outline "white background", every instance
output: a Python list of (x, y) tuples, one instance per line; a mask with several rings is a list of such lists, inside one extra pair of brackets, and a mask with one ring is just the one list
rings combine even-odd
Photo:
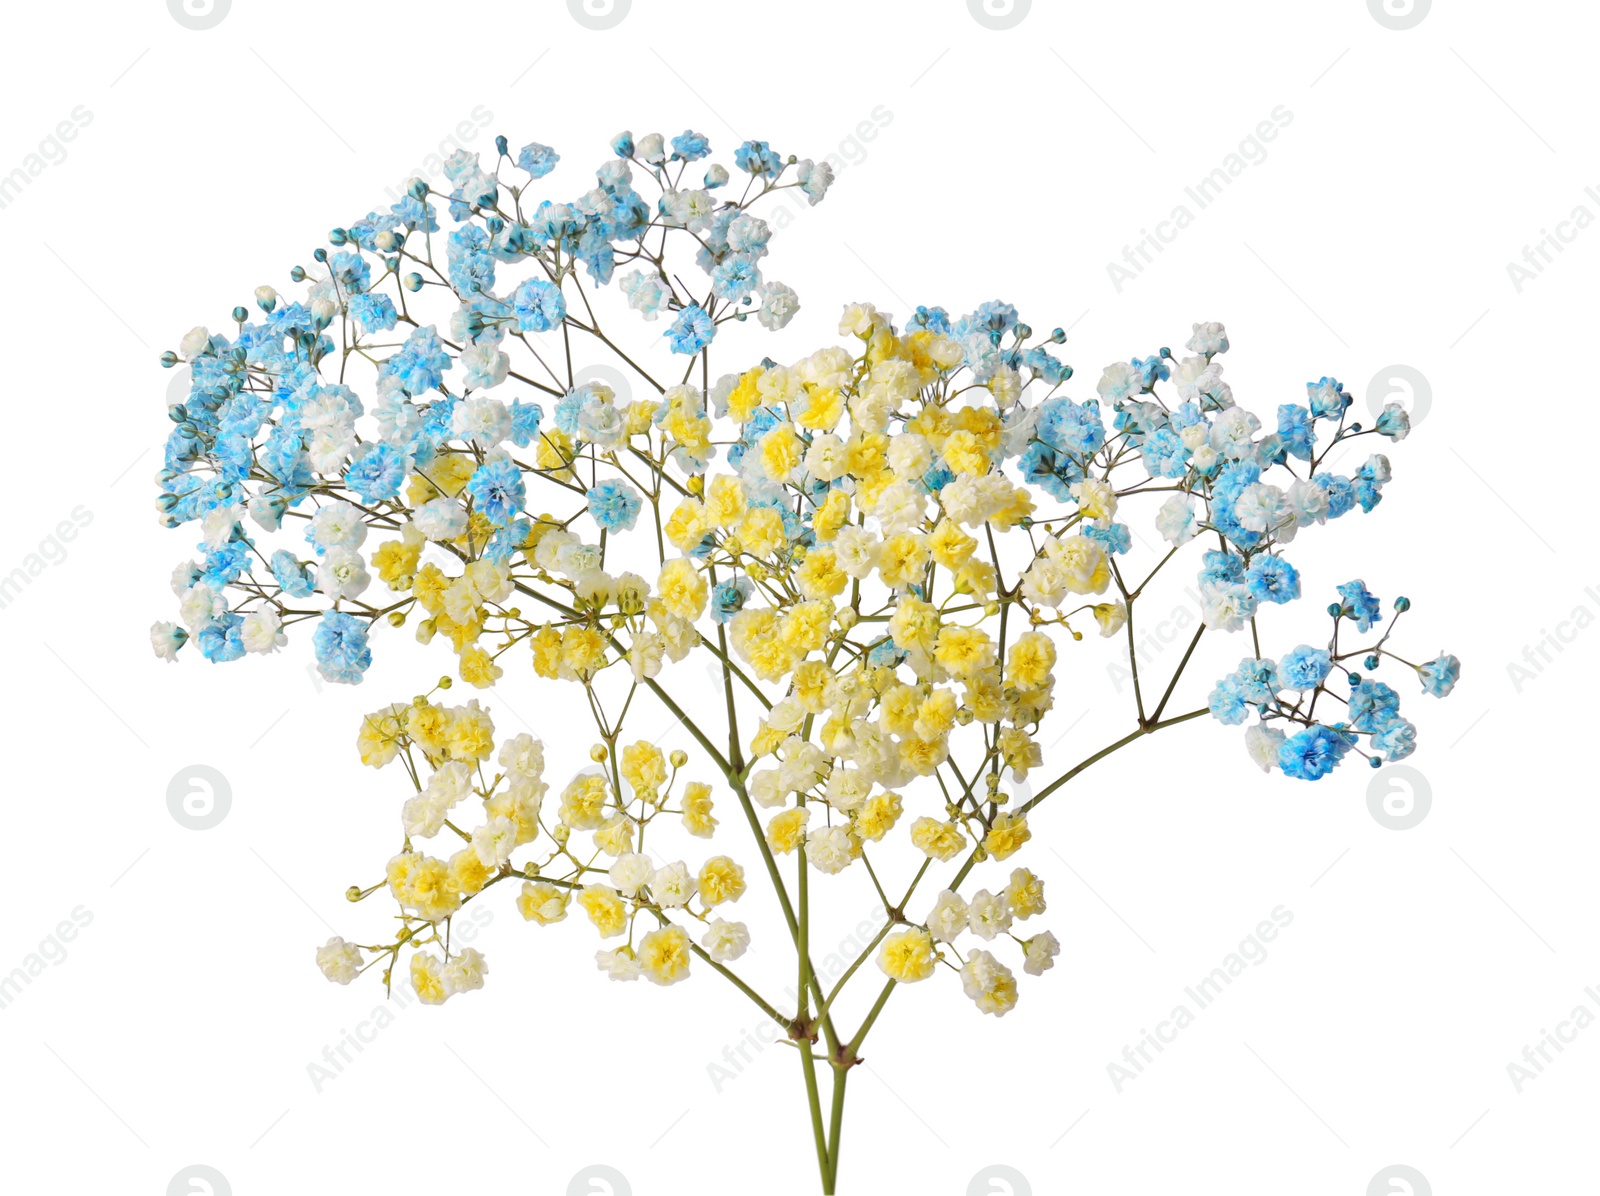
[[(1576, 1192), (1593, 1186), (1600, 1029), (1587, 1030), (1518, 1094), (1506, 1067), (1600, 986), (1593, 916), (1592, 668), (1599, 635), (1586, 629), (1518, 684), (1507, 667), (1581, 606), (1600, 614), (1588, 490), (1593, 384), (1580, 361), (1594, 329), (1597, 232), (1584, 230), (1519, 292), (1506, 267), (1581, 204), (1599, 214), (1591, 54), (1600, 17), (1581, 5), (1442, 3), (1410, 30), (1387, 29), (1361, 0), (1213, 5), (1044, 3), (1011, 30), (986, 29), (959, 0), (791, 5), (639, 1), (616, 29), (591, 31), (554, 0), (470, 5), (239, 0), (215, 29), (188, 30), (159, 3), (95, 2), (13, 12), (0, 172), (10, 171), (80, 104), (93, 120), (1, 213), (9, 434), (0, 573), (19, 566), (79, 506), (93, 521), (1, 614), (9, 695), (7, 915), (0, 923), (0, 974), (24, 963), (78, 906), (93, 919), (0, 1015), (5, 1190), (158, 1193), (188, 1164), (214, 1166), (237, 1193), (427, 1190), (560, 1193), (585, 1164), (617, 1167), (637, 1194), (813, 1190), (798, 1066), (775, 1046), (717, 1093), (706, 1068), (753, 1023), (747, 1004), (708, 977), (668, 990), (605, 983), (586, 927), (534, 931), (503, 900), (477, 941), (494, 967), (488, 987), (437, 1010), (410, 1008), (318, 1093), (306, 1068), (380, 1002), (376, 984), (327, 985), (310, 954), (334, 929), (358, 939), (383, 913), (341, 899), (393, 850), (394, 777), (361, 771), (351, 746), (359, 713), (410, 693), (448, 654), (380, 637), (379, 663), (359, 691), (311, 683), (306, 648), (222, 669), (152, 660), (145, 629), (173, 608), (166, 577), (190, 543), (155, 526), (152, 487), (168, 380), (155, 359), (197, 321), (222, 329), (229, 309), (384, 198), (477, 105), (510, 140), (554, 143), (567, 158), (549, 193), (575, 196), (615, 130), (704, 130), (721, 153), (753, 136), (786, 153), (846, 160), (833, 193), (774, 240), (774, 269), (808, 304), (788, 330), (753, 349), (786, 361), (832, 339), (839, 303), (1015, 303), (1036, 327), (1066, 325), (1081, 398), (1106, 362), (1182, 344), (1193, 320), (1226, 320), (1235, 396), (1264, 415), (1331, 373), (1358, 398), (1396, 362), (1421, 371), (1432, 394), (1377, 512), (1340, 521), (1297, 552), (1311, 598), (1275, 616), (1278, 651), (1322, 629), (1318, 607), (1349, 576), (1414, 601), (1401, 648), (1460, 655), (1465, 679), (1445, 703), (1406, 694), (1432, 810), (1414, 830), (1389, 830), (1368, 812), (1369, 772), (1351, 764), (1314, 787), (1255, 773), (1232, 732), (1203, 719), (1110, 759), (1038, 811), (1031, 864), (1047, 877), (1063, 958), (1004, 1021), (978, 1017), (949, 982), (897, 995), (851, 1082), (842, 1191), (960, 1193), (990, 1163), (1015, 1168), (1033, 1192), (1361, 1194), (1386, 1165), (1414, 1166), (1438, 1193)], [(1279, 904), (1295, 918), (1256, 965), (1120, 1095), (1105, 1070)], [(1063, 768), (1132, 725), (1105, 671), (1114, 645), (1089, 640), (1059, 670), (1057, 728), (1092, 710), (1049, 754)], [(1120, 290), (1106, 270), (1280, 106), (1293, 116), (1257, 161)], [(490, 698), (503, 725), (567, 747), (589, 738), (556, 704), (568, 695), (519, 673)], [(195, 833), (167, 813), (168, 781), (194, 763), (225, 774), (233, 806), (217, 828)], [(1229, 640), (1195, 666), (1195, 688), (1234, 666), (1242, 646)], [(873, 910), (855, 894), (837, 902), (843, 928)], [(1184, 603), (1177, 590), (1147, 600), (1156, 619)], [(881, 107), (875, 139), (850, 141)]]

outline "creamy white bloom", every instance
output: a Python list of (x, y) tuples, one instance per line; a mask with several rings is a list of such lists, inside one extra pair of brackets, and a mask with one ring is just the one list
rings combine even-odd
[(968, 924), (973, 933), (986, 941), (992, 940), (998, 935), (1010, 929), (1014, 915), (1004, 894), (992, 894), (987, 890), (979, 890), (968, 905)]
[(1060, 953), (1061, 947), (1059, 942), (1052, 932), (1045, 931), (1026, 941), (1024, 971), (1030, 975), (1039, 976), (1054, 966), (1055, 957)]
[(336, 935), (316, 951), (316, 961), (319, 968), (327, 979), (341, 985), (347, 985), (356, 978), (365, 962), (359, 948)]
[(636, 981), (641, 976), (641, 969), (630, 948), (625, 946), (611, 950), (601, 949), (596, 952), (595, 957), (598, 968), (612, 980), (621, 982)]
[(245, 615), (241, 625), (241, 641), (247, 652), (259, 654), (269, 654), (287, 643), (287, 637), (282, 630), (282, 621), (276, 610), (269, 607), (255, 610)]
[(482, 988), (488, 969), (485, 959), (476, 949), (468, 947), (463, 949), (443, 966), (443, 979), (447, 991), (453, 994)]
[(711, 922), (700, 943), (713, 960), (720, 963), (736, 960), (747, 951), (750, 941), (750, 934), (744, 922), (731, 922), (718, 918)]
[(1233, 631), (1240, 630), (1256, 612), (1257, 600), (1247, 587), (1241, 584), (1217, 582), (1206, 582), (1201, 587), (1202, 603), (1201, 616), (1206, 625), (1214, 630)]
[(464, 533), (468, 522), (466, 512), (457, 501), (449, 497), (441, 496), (414, 509), (412, 524), (428, 539), (434, 541), (453, 540)]
[(837, 874), (851, 863), (851, 843), (848, 831), (842, 826), (816, 827), (808, 833), (806, 840), (806, 855), (811, 864), (820, 871), (829, 874)]
[(507, 817), (495, 816), (474, 830), (471, 836), (471, 845), (480, 862), (486, 867), (496, 868), (507, 862), (516, 845), (517, 825)]
[(511, 417), (508, 407), (498, 398), (475, 395), (457, 404), (452, 417), (452, 431), (456, 436), (469, 441), (477, 447), (484, 449), (494, 448), (507, 438), (511, 431)]
[(1245, 730), (1245, 747), (1252, 761), (1265, 773), (1270, 773), (1279, 762), (1279, 750), (1286, 738), (1285, 732), (1279, 729), (1254, 723)]
[(650, 883), (655, 872), (655, 867), (649, 855), (638, 853), (625, 853), (619, 857), (609, 870), (609, 877), (613, 885), (623, 896), (634, 897), (641, 887)]
[(936, 939), (952, 943), (968, 928), (969, 906), (958, 894), (950, 890), (944, 890), (939, 894), (934, 906), (927, 916), (926, 923), (928, 930)]
[(317, 588), (322, 592), (334, 597), (355, 598), (365, 591), (372, 579), (361, 554), (357, 549), (340, 547), (329, 549), (322, 558), (317, 573)]
[(676, 861), (657, 869), (650, 878), (650, 892), (655, 901), (665, 907), (677, 908), (686, 905), (697, 891), (698, 883), (683, 861)]

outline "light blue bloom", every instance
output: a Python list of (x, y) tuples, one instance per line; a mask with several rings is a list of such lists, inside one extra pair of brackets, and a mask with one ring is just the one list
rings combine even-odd
[(728, 622), (743, 606), (753, 592), (753, 584), (748, 578), (741, 576), (730, 580), (721, 581), (712, 591), (710, 603), (712, 617), (719, 624)]
[(513, 294), (512, 305), (519, 327), (522, 331), (547, 332), (561, 325), (566, 316), (565, 299), (559, 287), (544, 279), (535, 277), (524, 280)]
[(214, 663), (228, 662), (244, 657), (245, 650), (242, 640), (242, 616), (232, 612), (226, 612), (218, 618), (209, 622), (200, 628), (197, 634), (197, 644), (204, 657)]
[(521, 471), (507, 456), (491, 456), (473, 472), (465, 487), (477, 508), (496, 528), (506, 526), (518, 515), (526, 502), (526, 491)]
[(674, 324), (663, 335), (668, 339), (672, 352), (691, 356), (698, 353), (710, 344), (716, 333), (715, 325), (710, 315), (697, 304), (691, 304), (683, 308)]
[(326, 681), (344, 684), (358, 684), (371, 662), (367, 625), (360, 620), (346, 613), (331, 610), (324, 613), (312, 640), (319, 672)]
[(1259, 600), (1281, 604), (1299, 598), (1301, 593), (1299, 574), (1287, 561), (1280, 557), (1264, 554), (1253, 559), (1247, 571), (1246, 584), (1250, 590)]
[(517, 165), (534, 179), (542, 178), (553, 170), (560, 159), (560, 155), (551, 147), (532, 141), (518, 152)]
[(1352, 620), (1361, 634), (1369, 631), (1373, 624), (1382, 618), (1381, 601), (1367, 590), (1363, 580), (1357, 579), (1338, 587), (1338, 592), (1343, 599), (1344, 616)]
[(1283, 688), (1300, 692), (1313, 690), (1324, 681), (1331, 671), (1331, 658), (1328, 651), (1301, 644), (1282, 657), (1279, 664), (1279, 676)]
[(1317, 780), (1331, 772), (1351, 748), (1348, 736), (1332, 728), (1318, 724), (1308, 727), (1288, 738), (1279, 748), (1278, 762), (1284, 774), (1294, 779)]
[(396, 498), (410, 466), (408, 456), (390, 444), (368, 441), (359, 446), (353, 455), (345, 476), (346, 483), (367, 505)]
[(642, 499), (636, 490), (626, 482), (614, 479), (603, 481), (587, 492), (588, 512), (602, 531), (614, 533), (630, 530), (634, 527), (642, 505)]
[(314, 583), (308, 570), (292, 553), (284, 548), (276, 551), (270, 559), (269, 566), (277, 583), (284, 592), (294, 598), (307, 598), (314, 592)]
[(1425, 663), (1417, 668), (1424, 692), (1436, 697), (1445, 697), (1452, 691), (1460, 676), (1460, 660), (1453, 655), (1442, 653), (1436, 659)]

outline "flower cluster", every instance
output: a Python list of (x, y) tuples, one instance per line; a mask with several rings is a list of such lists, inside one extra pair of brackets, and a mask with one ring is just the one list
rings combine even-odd
[[(1388, 648), (1393, 619), (1363, 648), (1340, 642), (1383, 624), (1381, 604), (1359, 580), (1340, 588), (1328, 643), (1263, 657), (1261, 626), (1300, 599), (1299, 532), (1379, 505), (1392, 468), (1376, 453), (1347, 476), (1329, 458), (1361, 436), (1400, 442), (1410, 429), (1398, 404), (1364, 428), (1338, 380), (1322, 376), (1266, 430), (1223, 380), (1224, 326), (1195, 323), (1183, 357), (1165, 347), (1107, 365), (1092, 388), (1074, 384), (1060, 328), (1040, 335), (999, 300), (958, 316), (921, 306), (901, 324), (865, 302), (844, 307), (835, 346), (713, 374), (710, 346), (732, 322), (782, 329), (797, 308), (793, 290), (764, 276), (773, 226), (750, 209), (786, 187), (813, 204), (828, 190), (830, 170), (746, 141), (726, 168), (694, 166), (711, 152), (703, 136), (617, 136), (595, 186), (573, 202), (532, 201), (527, 192), (559, 159), (547, 146), (450, 159), (448, 194), (417, 181), (393, 208), (334, 231), (293, 302), (264, 286), (230, 338), (196, 328), (167, 359), (193, 371), (158, 478), (161, 522), (200, 531), (199, 554), (172, 575), (180, 619), (153, 627), (155, 653), (173, 660), (191, 640), (214, 663), (281, 649), (295, 624), (309, 624), (318, 669), (331, 682), (358, 683), (372, 662), (371, 628), (382, 619), (452, 657), (452, 672), (427, 693), (368, 714), (357, 737), (363, 763), (404, 768), (399, 851), (353, 901), (385, 889), (401, 909), (396, 935), (375, 945), (331, 939), (316, 958), (340, 984), (378, 963), (391, 981), (407, 950), (411, 985), (430, 1004), (483, 985), (484, 956), (450, 946), (451, 917), (504, 881), (525, 920), (546, 927), (580, 910), (601, 939), (597, 968), (613, 980), (671, 985), (704, 968), (728, 978), (799, 1046), (828, 1177), (813, 1070), (822, 1061), (842, 1083), (893, 989), (946, 974), (979, 1011), (1003, 1017), (1018, 1001), (1017, 969), (1038, 977), (1062, 951), (1054, 933), (1023, 926), (1045, 911), (1044, 881), (1030, 869), (1031, 811), (1109, 751), (1208, 714), (1245, 731), (1250, 758), (1295, 778), (1318, 779), (1353, 751), (1376, 764), (1412, 753), (1417, 733), (1375, 671), (1389, 658), (1416, 671), (1425, 692), (1443, 697), (1460, 675), (1452, 655), (1414, 666)], [(1057, 671), (1083, 670), (1089, 630), (1134, 667), (1133, 730), (1022, 798), (1013, 787), (1047, 764), (1041, 728), (1054, 709)], [(799, 1007), (780, 1009), (735, 970), (753, 932), (726, 912), (747, 891), (746, 864), (698, 845), (717, 831), (716, 802), (736, 806), (751, 874), (771, 883), (800, 967)], [(1134, 627), (1146, 587), (1194, 542), (1203, 623), (1163, 689), (1141, 685)], [(597, 733), (586, 761), (552, 758), (530, 733), (497, 736), (485, 698), (443, 704), (456, 679), (485, 694), (503, 684), (562, 687), (550, 704), (590, 713)], [(826, 990), (808, 949), (811, 883), (870, 886), (884, 913), (873, 945)], [(1186, 666), (1206, 633), (1248, 634), (1252, 651), (1199, 708), (1167, 713)], [(853, 1037), (835, 1027), (840, 991), (870, 957), (886, 986)], [(681, 776), (691, 757), (638, 736), (644, 708), (685, 728), (710, 779)], [(600, 355), (620, 386), (579, 377), (574, 341)], [(668, 251), (691, 239), (699, 290)], [(1169, 546), (1135, 571), (1144, 528)], [(934, 899), (916, 897), (929, 871), (952, 865)], [(603, 321), (608, 295), (634, 337)]]

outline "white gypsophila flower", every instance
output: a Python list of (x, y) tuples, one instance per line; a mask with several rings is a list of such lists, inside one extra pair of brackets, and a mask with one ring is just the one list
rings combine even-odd
[(780, 282), (769, 282), (758, 288), (760, 304), (756, 314), (758, 322), (768, 331), (776, 331), (785, 328), (800, 307), (798, 296), (792, 288)]
[(890, 469), (901, 479), (918, 479), (930, 469), (933, 460), (932, 448), (926, 437), (916, 433), (905, 433), (893, 438), (888, 448), (887, 459)]
[(196, 633), (203, 627), (222, 615), (227, 610), (227, 604), (221, 592), (215, 590), (207, 583), (201, 582), (193, 585), (181, 595), (179, 605), (179, 617), (191, 633)]
[(467, 528), (467, 513), (456, 500), (442, 495), (422, 505), (413, 512), (412, 525), (428, 539), (434, 541), (452, 540), (460, 536)]
[(171, 662), (176, 661), (178, 651), (187, 640), (187, 633), (171, 622), (158, 621), (153, 623), (150, 632), (150, 639), (153, 651), (158, 658)]
[(992, 894), (987, 890), (979, 890), (969, 904), (968, 923), (973, 933), (986, 941), (991, 941), (998, 935), (1010, 929), (1013, 919), (1013, 913), (1004, 894)]
[(609, 870), (609, 879), (618, 892), (627, 897), (634, 897), (641, 887), (650, 883), (655, 872), (654, 864), (649, 856), (641, 853), (626, 853), (618, 857)]
[(1175, 547), (1187, 542), (1197, 534), (1198, 528), (1193, 506), (1187, 496), (1173, 493), (1159, 508), (1156, 519), (1156, 528), (1164, 540)]
[(333, 936), (324, 945), (316, 950), (316, 964), (328, 980), (346, 986), (357, 977), (364, 963), (360, 949), (339, 936)]
[(278, 530), (287, 504), (280, 496), (258, 493), (250, 498), (246, 508), (250, 517), (263, 531), (274, 532)]
[(1244, 584), (1217, 582), (1208, 582), (1201, 585), (1202, 607), (1202, 621), (1213, 630), (1237, 631), (1244, 627), (1257, 609), (1257, 599)]
[(952, 943), (968, 928), (969, 916), (969, 906), (959, 895), (950, 890), (944, 890), (939, 895), (926, 920), (928, 930), (936, 939)]
[(265, 655), (273, 652), (287, 644), (287, 636), (282, 630), (282, 621), (277, 612), (271, 608), (262, 608), (250, 612), (244, 616), (241, 626), (241, 642), (247, 652)]
[(820, 871), (827, 874), (837, 874), (850, 864), (852, 856), (850, 835), (844, 826), (840, 826), (814, 828), (808, 833), (806, 839), (806, 856), (810, 863)]
[(831, 482), (848, 473), (848, 457), (843, 442), (836, 434), (829, 432), (815, 436), (805, 455), (804, 462), (807, 470), (820, 481)]
[(597, 951), (595, 955), (597, 967), (613, 981), (626, 982), (638, 980), (642, 973), (638, 962), (628, 947), (621, 947), (612, 950), (602, 949)]
[(333, 597), (356, 598), (367, 588), (372, 579), (366, 568), (366, 563), (359, 551), (351, 548), (333, 548), (326, 553), (319, 565), (317, 575), (317, 586), (320, 591)]
[(1060, 943), (1052, 932), (1045, 931), (1026, 941), (1024, 970), (1028, 975), (1039, 976), (1053, 967), (1055, 960), (1061, 949)]
[(483, 450), (493, 448), (510, 436), (512, 424), (510, 412), (504, 403), (497, 398), (475, 395), (457, 404), (452, 417), (452, 432)]
[(686, 905), (697, 891), (698, 883), (683, 861), (676, 861), (657, 869), (650, 878), (650, 892), (655, 901), (665, 907), (677, 908)]
[(505, 816), (495, 816), (474, 830), (470, 838), (471, 845), (479, 860), (485, 867), (496, 868), (507, 862), (516, 845), (517, 825)]
[(210, 343), (210, 332), (203, 326), (195, 326), (180, 339), (179, 346), (179, 351), (184, 358), (192, 359), (204, 353)]
[(489, 970), (485, 959), (476, 949), (468, 947), (463, 949), (443, 966), (443, 979), (447, 990), (452, 994), (480, 989), (484, 986), (484, 978)]
[(201, 518), (202, 539), (207, 548), (215, 550), (225, 547), (232, 538), (234, 530), (242, 513), (240, 507), (236, 505), (214, 507)]
[(545, 768), (544, 749), (542, 742), (526, 731), (505, 739), (502, 743), (497, 758), (502, 767), (510, 771), (529, 775), (535, 777), (541, 776)]
[(1230, 407), (1219, 414), (1211, 424), (1210, 447), (1229, 459), (1239, 459), (1249, 454), (1252, 439), (1261, 426), (1259, 418), (1245, 408)]
[(1305, 479), (1297, 479), (1289, 487), (1286, 493), (1287, 506), (1294, 517), (1298, 527), (1307, 527), (1314, 523), (1321, 524), (1326, 521), (1328, 508), (1327, 491), (1316, 482)]
[(1211, 355), (1226, 351), (1228, 343), (1225, 327), (1221, 322), (1207, 322), (1192, 324), (1193, 334), (1184, 346), (1192, 352)]
[(358, 548), (364, 543), (368, 530), (361, 511), (348, 501), (340, 500), (321, 506), (312, 517), (310, 523), (313, 541), (323, 549), (344, 548)]
[(474, 391), (490, 389), (503, 383), (509, 375), (510, 357), (489, 340), (470, 344), (461, 351), (459, 361), (466, 372), (465, 385), (467, 389)]
[(724, 963), (739, 959), (747, 951), (750, 941), (750, 934), (744, 922), (731, 922), (718, 918), (710, 923), (701, 944), (714, 961)]
[(1016, 998), (1016, 987), (1013, 974), (988, 951), (979, 949), (972, 952), (961, 972), (964, 993), (973, 1000), (981, 1012), (1002, 1016), (1015, 1006)]
[(1253, 762), (1265, 773), (1270, 773), (1279, 761), (1279, 750), (1286, 738), (1285, 731), (1259, 724), (1253, 724), (1245, 731), (1245, 744), (1247, 752)]

